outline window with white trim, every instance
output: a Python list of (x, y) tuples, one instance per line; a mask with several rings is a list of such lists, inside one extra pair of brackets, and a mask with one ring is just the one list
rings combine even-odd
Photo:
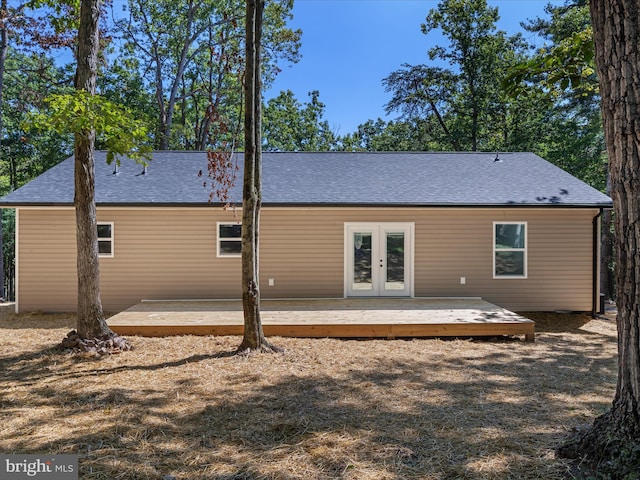
[(527, 222), (494, 222), (494, 253), (493, 258), (494, 278), (527, 278)]
[(113, 222), (97, 222), (98, 251), (99, 257), (114, 257), (114, 235), (113, 237), (114, 230), (114, 226)]
[(242, 226), (238, 223), (225, 223), (217, 222), (217, 257), (240, 257), (241, 255)]

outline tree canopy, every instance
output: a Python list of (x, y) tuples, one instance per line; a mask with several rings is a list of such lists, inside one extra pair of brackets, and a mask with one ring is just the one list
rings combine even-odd
[(336, 149), (337, 136), (333, 133), (327, 120), (323, 120), (325, 106), (319, 99), (319, 91), (313, 91), (309, 93), (310, 101), (303, 103), (296, 99), (292, 91), (288, 90), (282, 92), (276, 97), (269, 100), (266, 104), (264, 112), (265, 120), (263, 127), (263, 147), (269, 151), (324, 151)]
[[(229, 124), (237, 117), (242, 106), (241, 87), (244, 69), (243, 35), (244, 1), (192, 0), (183, 3), (166, 0), (151, 2), (129, 0), (123, 14), (118, 15), (114, 25), (116, 34), (122, 39), (121, 60), (126, 67), (121, 73), (129, 76), (154, 99), (155, 127), (155, 149), (203, 149), (209, 146), (209, 130), (212, 121), (220, 120)], [(288, 28), (286, 20), (291, 16), (292, 1), (273, 0), (265, 6), (263, 65), (263, 80), (268, 86), (279, 70), (279, 62), (296, 62), (299, 58), (298, 50), (301, 32)]]

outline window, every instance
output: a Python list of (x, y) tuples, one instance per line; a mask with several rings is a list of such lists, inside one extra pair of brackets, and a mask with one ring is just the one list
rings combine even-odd
[(104, 223), (98, 222), (97, 225), (98, 247), (98, 251), (99, 257), (114, 257), (113, 240), (113, 223)]
[(527, 224), (523, 222), (510, 222), (502, 223), (494, 222), (494, 278), (527, 278)]
[(218, 231), (217, 248), (217, 257), (241, 257), (241, 224), (233, 223), (218, 223), (217, 226)]

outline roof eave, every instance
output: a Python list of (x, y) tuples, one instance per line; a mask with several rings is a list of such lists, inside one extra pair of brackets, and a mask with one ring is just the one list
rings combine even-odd
[[(261, 207), (297, 207), (312, 208), (316, 207), (351, 208), (355, 207), (360, 208), (366, 207), (385, 208), (569, 208), (608, 209), (613, 208), (612, 203), (589, 203), (579, 204), (557, 203), (448, 203), (399, 203), (391, 202), (387, 203), (345, 202), (263, 202)], [(212, 202), (99, 202), (95, 206), (112, 208), (123, 207), (145, 207), (149, 208), (160, 207), (187, 207), (192, 208), (199, 207), (203, 208), (210, 207), (224, 207), (228, 203)], [(31, 203), (21, 202), (0, 203), (0, 208), (51, 207), (73, 207), (74, 203), (66, 202), (35, 202)], [(241, 205), (241, 202), (229, 202), (229, 205)]]
[(263, 202), (262, 207), (303, 207), (307, 208), (320, 207), (374, 207), (379, 208), (383, 207), (390, 208), (565, 208), (572, 209), (576, 208), (593, 209), (607, 209), (613, 207), (612, 203), (589, 203), (579, 204), (557, 203), (460, 203), (396, 203), (392, 202), (386, 203), (374, 203), (356, 202), (352, 203), (342, 202), (318, 202), (314, 203), (296, 202), (285, 203), (283, 202)]

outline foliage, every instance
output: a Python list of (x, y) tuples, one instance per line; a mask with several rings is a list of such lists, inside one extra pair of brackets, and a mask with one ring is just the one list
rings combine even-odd
[[(244, 66), (243, 50), (244, 32), (243, 18), (244, 0), (220, 0), (190, 1), (183, 3), (166, 0), (151, 2), (129, 0), (125, 13), (116, 16), (115, 28), (124, 41), (120, 56), (144, 81), (144, 88), (156, 104), (156, 148), (204, 149), (209, 146), (217, 148), (216, 139), (209, 145), (212, 122), (218, 120), (230, 125), (239, 116), (242, 102), (241, 90)], [(279, 71), (278, 63), (282, 61), (297, 62), (298, 56), (301, 32), (289, 29), (286, 24), (291, 15), (292, 1), (272, 0), (266, 4), (263, 43), (263, 80), (268, 86)]]
[(115, 159), (119, 163), (118, 155), (125, 155), (135, 160), (145, 161), (150, 159), (151, 147), (148, 143), (147, 130), (144, 122), (134, 117), (129, 109), (123, 106), (113, 103), (98, 95), (93, 95), (83, 90), (78, 90), (73, 93), (51, 95), (45, 99), (48, 104), (48, 111), (35, 113), (30, 116), (30, 123), (33, 128), (40, 131), (51, 130), (57, 133), (81, 133), (94, 130), (99, 140), (104, 146), (107, 151), (107, 160), (109, 164)]
[(78, 20), (78, 14), (80, 10), (80, 0), (29, 0), (25, 5), (32, 9), (40, 9), (47, 8), (46, 14), (47, 22), (39, 23), (42, 26), (50, 26), (55, 35), (60, 35), (77, 30), (79, 25)]
[(71, 91), (68, 85), (69, 75), (65, 69), (56, 67), (51, 59), (40, 55), (23, 53), (10, 48), (8, 52), (5, 68), (5, 80), (2, 110), (3, 128), (2, 148), (0, 152), (0, 177), (6, 179), (2, 184), (1, 195), (17, 188), (70, 155), (72, 148), (72, 137), (68, 134), (59, 134), (52, 131), (42, 132), (26, 135), (22, 127), (29, 113), (43, 108), (45, 92), (56, 93)]
[(550, 20), (534, 19), (525, 28), (552, 42), (529, 58), (512, 66), (502, 83), (506, 93), (512, 99), (532, 98), (545, 102), (554, 119), (552, 135), (547, 137), (542, 145), (541, 155), (602, 191), (606, 189), (607, 163), (600, 109), (600, 98), (598, 92), (598, 79), (595, 71), (593, 37), (588, 8), (582, 1), (561, 6), (547, 6)]
[[(0, 30), (5, 29), (5, 33), (12, 44), (13, 48), (34, 53), (45, 51), (50, 54), (54, 51), (66, 48), (76, 49), (76, 35), (79, 23), (80, 0), (26, 0), (22, 2), (10, 2), (6, 8), (0, 10)], [(2, 3), (6, 6), (6, 0)]]
[(432, 142), (427, 134), (428, 126), (428, 120), (416, 118), (408, 120), (402, 120), (386, 122), (379, 117), (376, 121), (370, 120), (358, 126), (357, 131), (342, 137), (340, 149), (346, 151), (411, 151), (438, 150), (439, 142)]
[(548, 87), (554, 94), (558, 95), (569, 89), (580, 95), (591, 95), (597, 92), (597, 82), (593, 60), (594, 54), (592, 32), (590, 27), (582, 31), (573, 33), (571, 37), (564, 39), (557, 45), (550, 49), (541, 49), (538, 55), (519, 65), (514, 66), (509, 76), (504, 79), (503, 84), (506, 90), (515, 94), (522, 93), (524, 88), (523, 83), (528, 79), (537, 79), (538, 85)]
[[(606, 183), (606, 162), (596, 83), (592, 60), (593, 56), (588, 12), (584, 6), (548, 7), (550, 20), (532, 20), (526, 29), (552, 42), (545, 50), (530, 55), (520, 36), (508, 37), (497, 29), (498, 9), (489, 7), (484, 0), (444, 0), (428, 14), (422, 31), (428, 34), (438, 29), (449, 42), (428, 50), (429, 63), (421, 65), (404, 65), (386, 77), (383, 83), (392, 96), (386, 107), (388, 112), (398, 112), (401, 118), (387, 123), (370, 121), (360, 126), (358, 132), (341, 139), (346, 150), (368, 149), (443, 150), (533, 151), (603, 191)], [(553, 66), (553, 72), (542, 70)]]
[(557, 97), (566, 96), (594, 98), (598, 96), (598, 80), (595, 70), (594, 55), (593, 30), (590, 23), (589, 11), (586, 5), (570, 4), (566, 6), (547, 7), (551, 20), (535, 19), (524, 27), (528, 30), (538, 34), (551, 41), (551, 45), (540, 49), (535, 55), (520, 64), (513, 66), (503, 81), (503, 87), (512, 95), (525, 94), (532, 88), (540, 88)]
[(323, 120), (325, 106), (319, 99), (319, 91), (313, 91), (309, 93), (310, 101), (303, 104), (296, 99), (292, 91), (288, 90), (282, 92), (276, 97), (268, 101), (264, 110), (263, 135), (263, 149), (270, 151), (325, 151), (335, 149), (337, 140), (336, 136), (330, 128), (328, 121)]
[[(7, 63), (11, 41), (16, 46), (27, 49), (32, 48), (50, 49), (70, 45), (72, 37), (68, 34), (75, 19), (74, 9), (78, 3), (74, 1), (55, 3), (45, 15), (36, 15), (34, 10), (53, 3), (48, 0), (32, 0), (16, 5), (8, 5), (7, 0), (1, 0), (0, 5), (0, 153), (4, 163), (10, 165), (9, 186), (15, 186), (17, 182), (17, 171), (16, 164), (10, 156), (7, 163), (1, 141), (5, 138), (4, 117), (4, 100)], [(12, 262), (7, 263), (9, 270), (5, 269), (5, 255), (8, 251), (13, 256), (12, 245), (4, 247), (2, 229), (2, 216), (0, 211), (0, 297), (5, 297), (5, 285), (9, 287), (9, 295), (12, 296), (11, 289), (14, 276), (10, 273), (7, 277), (6, 272), (12, 272), (13, 268)]]
[(152, 132), (157, 121), (158, 113), (157, 105), (150, 91), (146, 89), (145, 81), (139, 70), (140, 60), (132, 58), (123, 58), (117, 57), (108, 65), (104, 66), (97, 80), (97, 89), (104, 98), (116, 104), (125, 105), (136, 117), (147, 122), (149, 132)]
[[(383, 83), (392, 96), (386, 107), (388, 112), (400, 111), (403, 119), (427, 119), (428, 135), (447, 150), (476, 150), (493, 148), (491, 137), (501, 138), (499, 149), (504, 149), (510, 141), (505, 126), (505, 116), (511, 116), (510, 104), (500, 89), (498, 80), (509, 65), (524, 54), (525, 46), (519, 36), (508, 37), (504, 32), (497, 30), (496, 23), (499, 17), (497, 8), (487, 6), (486, 0), (442, 0), (436, 9), (430, 10), (422, 27), (423, 33), (428, 34), (438, 29), (449, 42), (449, 46), (439, 45), (428, 50), (429, 65), (405, 65), (385, 78)], [(433, 66), (433, 63), (448, 64), (448, 67)]]

